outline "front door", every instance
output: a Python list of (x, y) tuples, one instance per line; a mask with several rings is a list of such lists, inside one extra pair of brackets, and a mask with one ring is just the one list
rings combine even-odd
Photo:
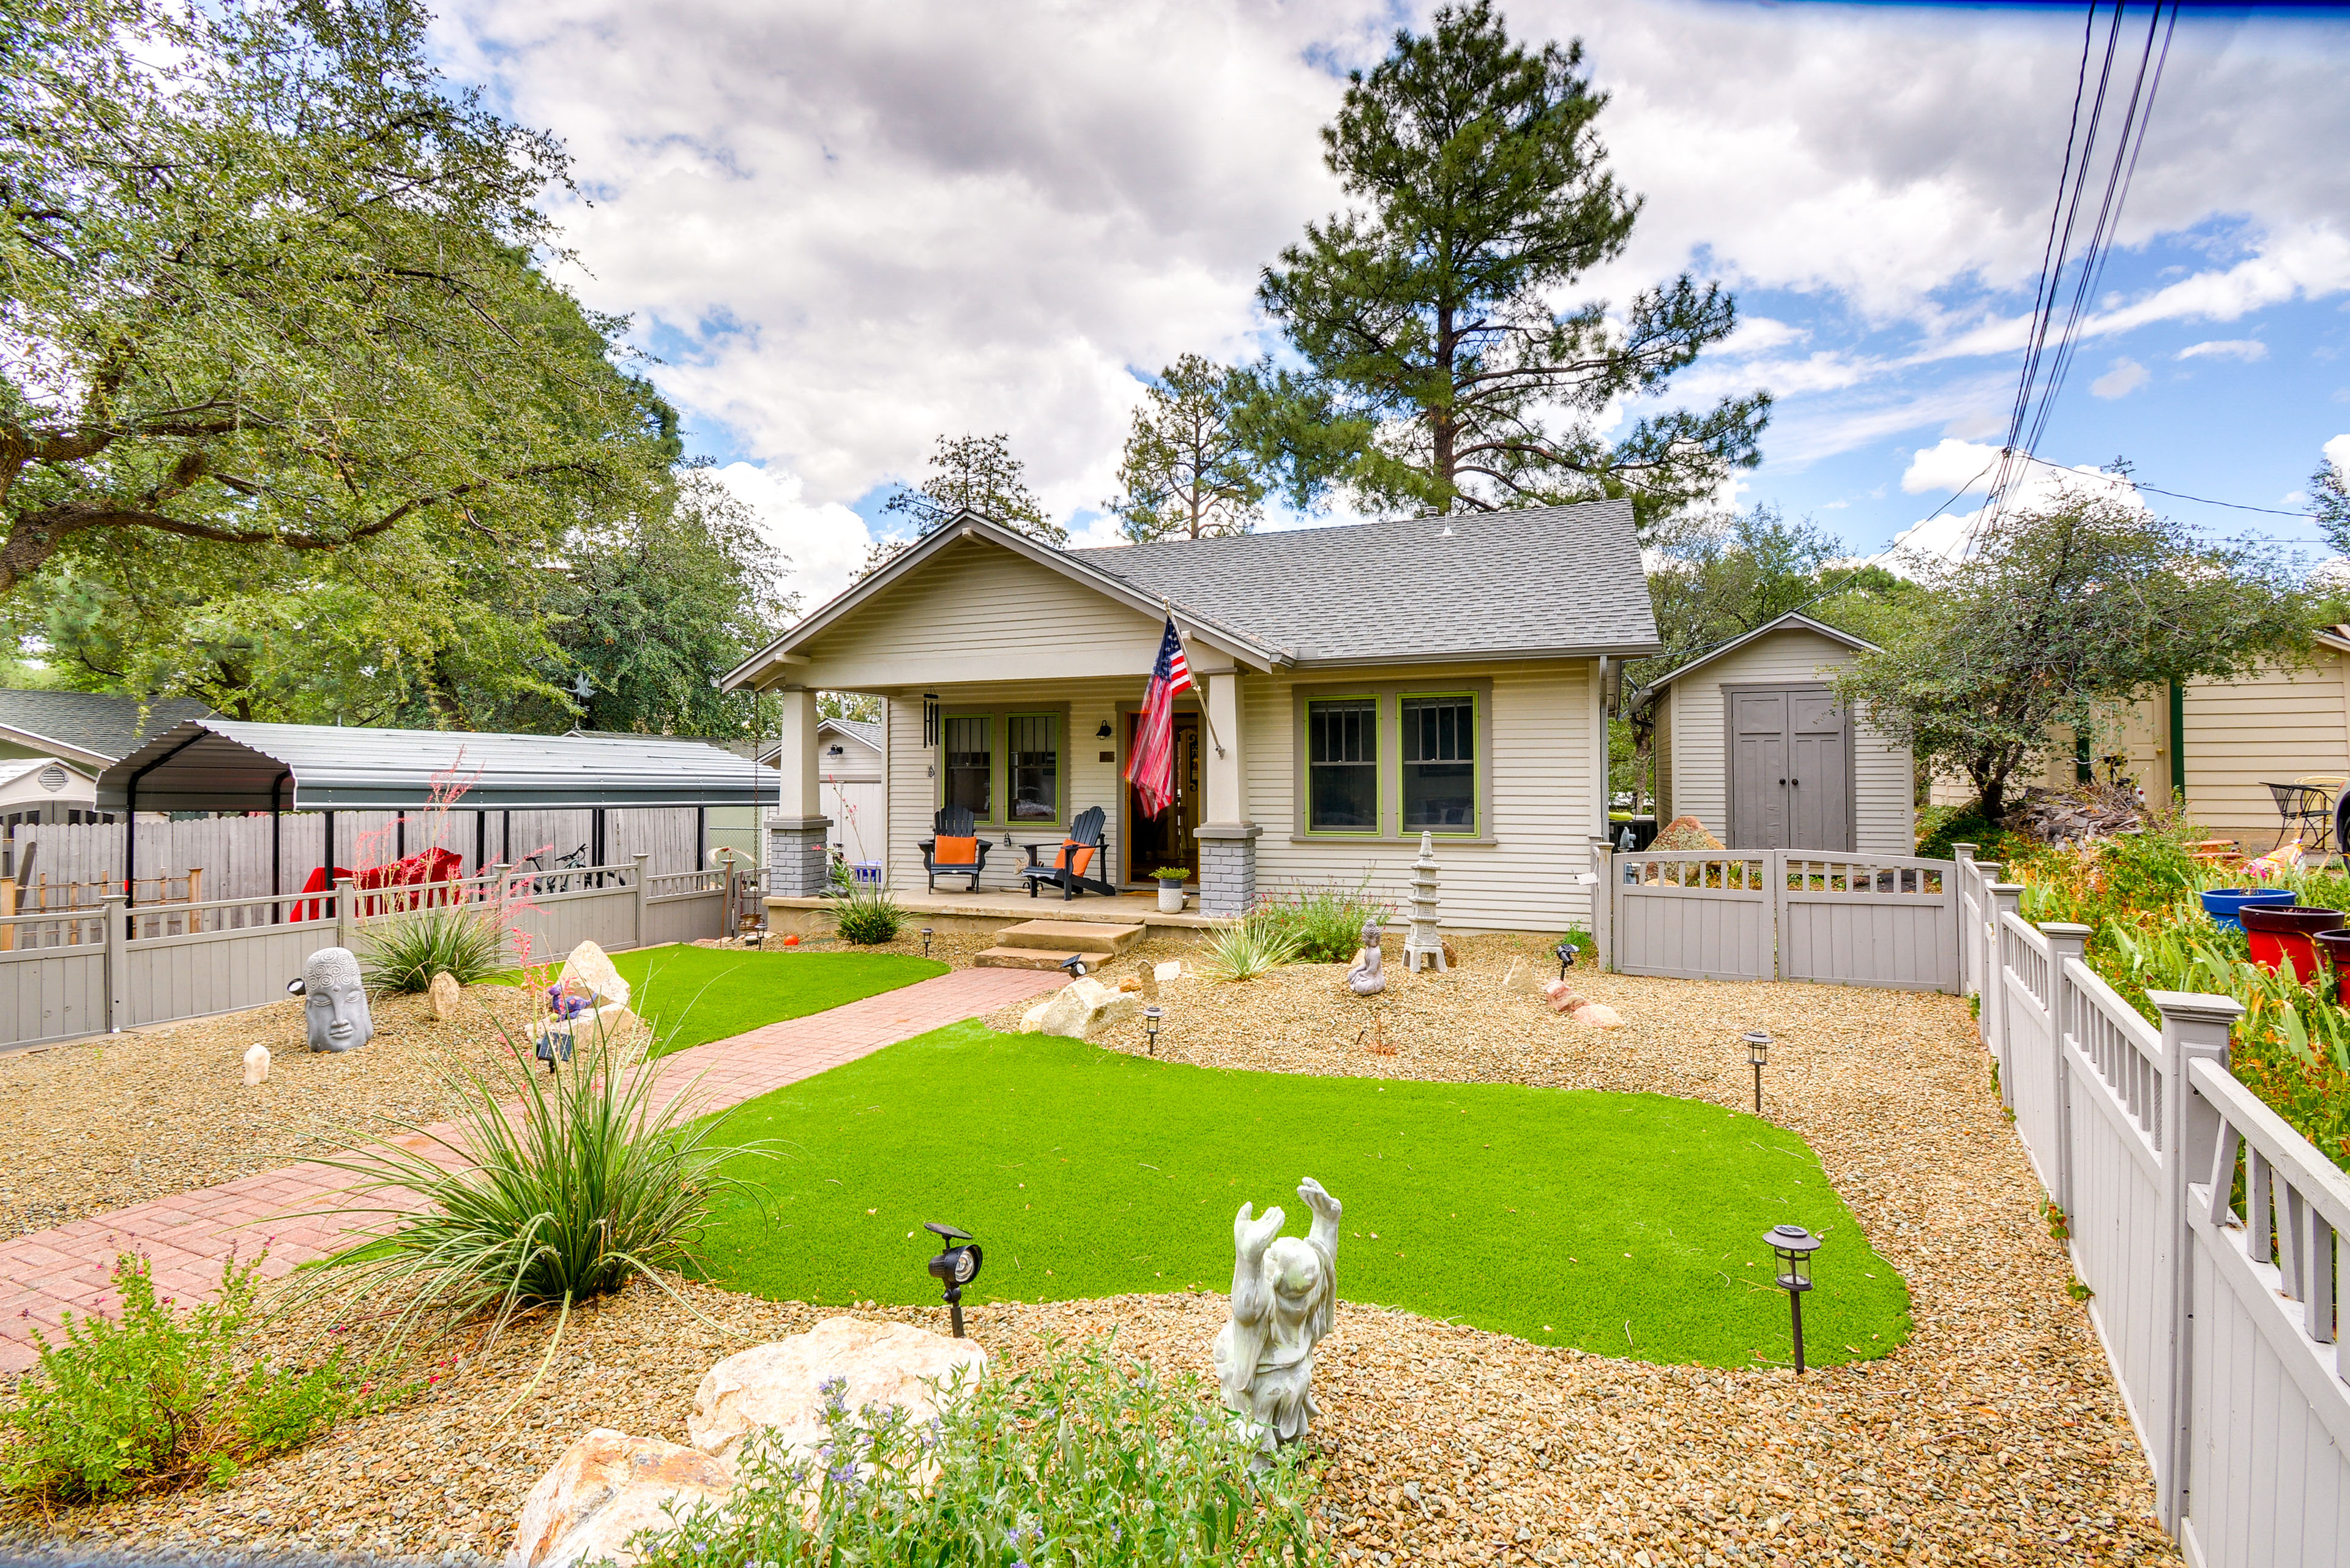
[[(1197, 844), (1191, 834), (1200, 822), (1201, 769), (1199, 714), (1179, 711), (1172, 715), (1175, 797), (1157, 818), (1146, 816), (1132, 784), (1128, 784), (1126, 880), (1131, 883), (1145, 881), (1150, 872), (1161, 867), (1180, 866), (1191, 868), (1197, 881)], [(1140, 714), (1127, 714), (1126, 755), (1131, 757)]]
[(1732, 690), (1729, 694), (1730, 848), (1748, 851), (1775, 849), (1844, 851), (1850, 847), (1851, 817), (1847, 765), (1848, 727), (1844, 711), (1831, 694), (1816, 688)]

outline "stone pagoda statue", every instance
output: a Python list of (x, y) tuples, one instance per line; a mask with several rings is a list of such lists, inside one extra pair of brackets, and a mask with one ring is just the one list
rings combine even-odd
[(1445, 972), (1447, 966), (1438, 926), (1437, 874), (1439, 867), (1433, 855), (1432, 833), (1423, 832), (1419, 859), (1414, 863), (1409, 899), (1410, 917), (1404, 953), (1407, 972), (1418, 973), (1425, 962), (1432, 961), (1438, 972)]

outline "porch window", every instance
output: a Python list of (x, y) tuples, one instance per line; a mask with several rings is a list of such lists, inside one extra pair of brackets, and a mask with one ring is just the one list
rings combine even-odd
[(1307, 703), (1309, 831), (1376, 833), (1378, 828), (1378, 791), (1377, 701), (1371, 697), (1314, 701)]
[(993, 819), (992, 795), (993, 761), (990, 731), (990, 715), (951, 716), (945, 721), (943, 804), (970, 809), (976, 820), (985, 822)]
[(1476, 708), (1472, 695), (1405, 697), (1399, 701), (1402, 736), (1402, 827), (1408, 832), (1428, 830), (1473, 833), (1476, 827)]
[(1058, 756), (1055, 716), (1047, 714), (1017, 714), (1008, 717), (1009, 789), (1013, 822), (1051, 822), (1059, 820), (1058, 783)]

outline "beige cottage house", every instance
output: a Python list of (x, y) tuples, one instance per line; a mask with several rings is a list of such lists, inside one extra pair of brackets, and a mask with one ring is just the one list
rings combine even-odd
[[(1188, 867), (1206, 914), (1239, 913), (1263, 894), (1336, 883), (1400, 899), (1423, 830), (1436, 837), (1448, 926), (1555, 930), (1588, 920), (1590, 844), (1606, 830), (1606, 712), (1624, 660), (1659, 650), (1629, 504), (1607, 503), (1083, 550), (1057, 550), (966, 512), (799, 621), (726, 680), (782, 697), (780, 807), (769, 826), (771, 892), (788, 898), (821, 890), (828, 836), (817, 691), (860, 691), (880, 698), (887, 828), (879, 857), (895, 888), (924, 887), (920, 845), (943, 804), (972, 809), (991, 846), (984, 888), (1014, 891), (1025, 844), (1053, 845), (1087, 807), (1105, 809), (1107, 876), (1136, 889), (1159, 867)], [(1172, 614), (1201, 690), (1178, 699), (1176, 803), (1157, 818), (1143, 814), (1122, 774), (1166, 615)]]
[(1873, 645), (1799, 613), (1790, 613), (1685, 662), (1643, 689), (1632, 705), (1636, 721), (1652, 725), (1659, 817), (1693, 816), (1727, 846), (1738, 850), (1804, 849), (1906, 857), (1915, 853), (1915, 772), (1910, 751), (1835, 701), (1830, 683), (1835, 672)]

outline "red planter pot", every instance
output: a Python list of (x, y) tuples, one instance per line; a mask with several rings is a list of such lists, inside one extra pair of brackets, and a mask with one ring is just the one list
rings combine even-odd
[(2238, 914), (2246, 930), (2251, 961), (2274, 972), (2288, 959), (2297, 977), (2305, 981), (2318, 975), (2319, 966), (2314, 939), (2321, 932), (2343, 929), (2350, 921), (2340, 910), (2297, 906), (2264, 906), (2246, 905)]
[(2316, 933), (2313, 940), (2332, 964), (2335, 980), (2337, 1000), (2346, 1007), (2350, 1007), (2350, 929)]

